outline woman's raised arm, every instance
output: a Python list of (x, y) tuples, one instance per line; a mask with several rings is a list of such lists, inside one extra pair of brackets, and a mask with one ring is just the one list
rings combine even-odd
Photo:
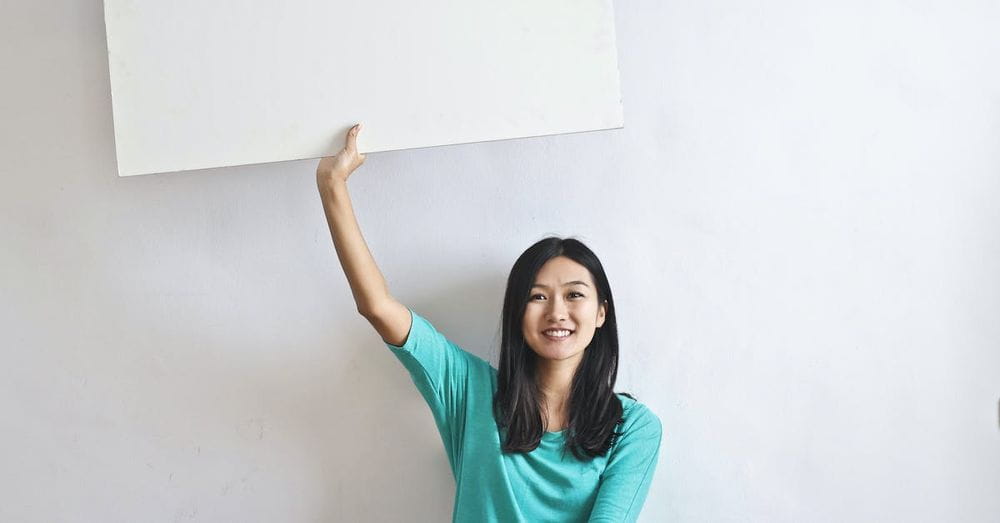
[(353, 171), (365, 162), (365, 155), (358, 154), (356, 140), (362, 125), (358, 124), (351, 128), (347, 136), (345, 146), (336, 156), (323, 158), (317, 168), (317, 184), (336, 252), (351, 288), (358, 312), (370, 322), (385, 342), (399, 346), (405, 343), (411, 324), (410, 310), (390, 295), (386, 282), (370, 252), (357, 223), (347, 188), (347, 180)]

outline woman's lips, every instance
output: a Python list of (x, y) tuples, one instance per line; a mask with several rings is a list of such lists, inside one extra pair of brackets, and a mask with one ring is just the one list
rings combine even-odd
[(564, 341), (570, 338), (574, 333), (572, 330), (568, 335), (561, 337), (551, 336), (545, 333), (542, 333), (544, 337), (548, 339), (549, 340), (557, 342)]

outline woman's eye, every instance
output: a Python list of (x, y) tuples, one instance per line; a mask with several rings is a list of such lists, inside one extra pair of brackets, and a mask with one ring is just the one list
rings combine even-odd
[[(569, 295), (570, 298), (577, 296), (581, 297), (585, 297), (582, 293), (576, 292), (571, 292)], [(535, 295), (531, 295), (530, 299), (541, 298), (546, 297), (542, 294), (533, 294)]]

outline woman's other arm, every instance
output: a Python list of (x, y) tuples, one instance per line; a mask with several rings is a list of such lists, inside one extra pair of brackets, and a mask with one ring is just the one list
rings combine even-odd
[(662, 436), (662, 425), (658, 417), (644, 405), (641, 411), (635, 413), (618, 442), (612, 450), (605, 470), (602, 474), (596, 499), (588, 523), (612, 523), (633, 522), (637, 520), (648, 493), (658, 461)]
[(365, 155), (358, 154), (356, 142), (361, 125), (357, 124), (347, 134), (345, 146), (336, 156), (323, 158), (317, 168), (317, 184), (336, 252), (351, 288), (358, 312), (370, 322), (385, 342), (401, 347), (405, 342), (411, 326), (411, 316), (408, 308), (395, 299), (389, 292), (386, 282), (369, 250), (358, 225), (351, 203), (347, 186), (347, 180), (351, 173), (365, 161)]

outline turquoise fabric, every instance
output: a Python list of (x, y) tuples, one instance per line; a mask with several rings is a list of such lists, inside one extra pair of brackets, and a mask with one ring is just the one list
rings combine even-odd
[(497, 387), (497, 371), (482, 359), (464, 350), (436, 330), (432, 324), (411, 309), (411, 328), (403, 347), (385, 343), (408, 371), (416, 387), (430, 408), (443, 442), (456, 483), (453, 522), (615, 522), (635, 521), (645, 500), (658, 459), (662, 428), (658, 417), (641, 403), (619, 394), (624, 410), (623, 434), (605, 456), (585, 461), (578, 461), (568, 449), (563, 452), (564, 432), (545, 432), (538, 448), (528, 453), (502, 453), (501, 437), (492, 413), (492, 399)]

